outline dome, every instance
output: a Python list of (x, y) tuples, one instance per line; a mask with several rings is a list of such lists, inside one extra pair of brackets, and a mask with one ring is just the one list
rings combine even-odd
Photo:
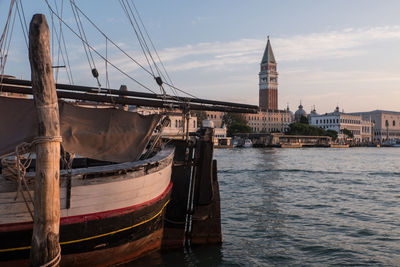
[(301, 117), (307, 117), (307, 114), (303, 108), (302, 104), (301, 103), (298, 107), (298, 109), (295, 113), (295, 119), (296, 121), (300, 121)]
[(337, 106), (334, 111), (334, 113), (340, 113), (340, 111), (339, 106)]
[(290, 109), (288, 104), (286, 110), (286, 111), (292, 118), (294, 115), (294, 114)]
[(311, 111), (309, 115), (309, 117), (314, 116), (318, 116), (320, 115), (316, 112), (315, 105), (314, 107)]

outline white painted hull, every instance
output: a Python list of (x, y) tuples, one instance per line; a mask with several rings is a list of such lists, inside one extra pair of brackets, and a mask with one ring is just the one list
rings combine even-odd
[[(154, 158), (148, 160), (129, 163), (117, 164), (100, 167), (95, 167), (73, 170), (71, 182), (70, 208), (66, 210), (67, 196), (67, 188), (65, 185), (65, 173), (61, 173), (62, 179), (60, 191), (61, 218), (108, 211), (132, 206), (147, 202), (161, 195), (170, 184), (173, 152), (172, 150), (162, 152)], [(4, 190), (4, 186), (0, 192), (0, 225), (33, 221), (31, 217), (21, 194), (20, 193), (15, 201), (16, 190)], [(147, 166), (155, 163), (162, 158), (167, 158), (163, 160), (163, 166), (158, 166), (156, 170), (150, 170), (146, 171)], [(8, 188), (16, 186), (0, 177), (1, 181), (0, 186), (7, 184)], [(97, 174), (102, 177), (90, 178), (85, 177), (88, 173), (93, 177)], [(119, 168), (123, 174), (115, 173)], [(114, 173), (111, 175), (106, 175), (112, 170)], [(33, 190), (30, 192), (33, 197)]]

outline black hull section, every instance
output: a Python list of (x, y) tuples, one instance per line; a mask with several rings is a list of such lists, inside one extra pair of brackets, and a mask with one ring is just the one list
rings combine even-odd
[[(89, 264), (93, 261), (88, 261), (92, 253), (94, 264), (102, 253), (114, 253), (126, 251), (129, 255), (112, 255), (113, 262), (106, 262), (102, 261), (102, 265), (113, 264), (121, 261), (117, 258), (128, 260), (135, 258), (141, 254), (151, 250), (158, 249), (161, 243), (163, 223), (163, 216), (166, 206), (169, 201), (171, 184), (162, 195), (155, 199), (143, 204), (110, 212), (71, 217), (61, 219), (60, 232), (60, 241), (62, 252), (61, 266), (67, 263), (76, 265)], [(0, 226), (0, 265), (7, 264), (23, 263), (20, 260), (28, 262), (30, 251), (30, 247), (32, 235), (32, 223), (22, 224), (4, 225)], [(140, 246), (132, 251), (132, 248), (136, 247), (135, 241)], [(73, 255), (84, 255), (84, 257), (76, 257)]]

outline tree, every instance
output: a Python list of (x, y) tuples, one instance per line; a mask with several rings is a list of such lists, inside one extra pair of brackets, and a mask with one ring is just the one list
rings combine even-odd
[(315, 126), (311, 126), (307, 124), (296, 122), (297, 123), (292, 123), (289, 125), (289, 129), (286, 133), (286, 134), (295, 135), (316, 136), (330, 136), (334, 142), (337, 139), (338, 135), (337, 131), (331, 130), (325, 130), (321, 128)]
[(228, 127), (234, 123), (242, 124), (247, 125), (247, 121), (244, 115), (240, 113), (225, 113), (222, 119), (222, 123), (226, 126)]
[(308, 124), (297, 122), (293, 123), (292, 122), (289, 126), (289, 131), (288, 129), (287, 134), (294, 135), (298, 135), (317, 136), (324, 136), (326, 135), (326, 131), (325, 130), (318, 127), (308, 125)]
[(328, 129), (326, 132), (327, 136), (330, 136), (331, 137), (333, 141), (337, 141), (336, 140), (338, 136), (338, 133), (334, 130)]
[(343, 134), (344, 134), (348, 136), (348, 138), (353, 138), (354, 136), (354, 135), (351, 131), (346, 128), (345, 128), (342, 130)]
[(307, 117), (306, 117), (302, 115), (300, 118), (300, 123), (307, 124), (309, 124)]
[(238, 133), (251, 133), (252, 131), (251, 127), (247, 126), (247, 121), (244, 115), (239, 113), (226, 113), (223, 117), (222, 121), (223, 123), (227, 128), (227, 134), (228, 136), (232, 136)]
[(227, 129), (227, 135), (229, 136), (233, 136), (238, 133), (250, 133), (252, 132), (252, 128), (245, 124), (238, 123), (234, 122), (236, 123), (232, 123)]

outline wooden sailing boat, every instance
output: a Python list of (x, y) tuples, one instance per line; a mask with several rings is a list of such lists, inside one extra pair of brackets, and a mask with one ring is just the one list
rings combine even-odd
[[(63, 140), (62, 145), (65, 151), (96, 159), (91, 163), (86, 159), (82, 159), (66, 169), (54, 173), (50, 180), (55, 180), (60, 187), (59, 199), (49, 199), (45, 195), (46, 200), (59, 202), (60, 217), (59, 226), (60, 239), (58, 253), (54, 258), (48, 257), (46, 266), (58, 265), (62, 251), (61, 264), (65, 266), (86, 266), (111, 265), (131, 260), (149, 251), (160, 248), (163, 229), (163, 213), (168, 202), (172, 185), (170, 180), (173, 156), (173, 148), (166, 148), (152, 158), (136, 161), (145, 148), (157, 123), (160, 119), (160, 115), (141, 116), (134, 113), (113, 109), (96, 109), (79, 107), (66, 102), (38, 105), (41, 98), (45, 100), (50, 93), (56, 97), (55, 87), (53, 82), (54, 92), (46, 88), (36, 88), (35, 106), (32, 99), (0, 97), (1, 108), (0, 123), (5, 126), (0, 134), (0, 153), (2, 157), (2, 174), (0, 179), (0, 261), (2, 266), (28, 265), (35, 222), (46, 219), (36, 216), (37, 191), (46, 181), (46, 170), (31, 167), (31, 172), (25, 173), (33, 158), (21, 159), (23, 154), (30, 153), (44, 138), (57, 143), (56, 136), (36, 136), (37, 132), (43, 132), (46, 123), (35, 117), (41, 109), (59, 113), (49, 127), (57, 127)], [(44, 79), (53, 80), (49, 61), (42, 64), (39, 57), (31, 54), (32, 76), (38, 81)], [(43, 28), (44, 16), (35, 16), (30, 29)], [(48, 52), (45, 41), (39, 51)], [(36, 162), (42, 162), (37, 151)], [(40, 72), (49, 78), (37, 77)], [(31, 197), (35, 193), (35, 208)], [(50, 209), (43, 212), (52, 213), (57, 211)], [(59, 163), (57, 154), (55, 164)], [(46, 38), (39, 35), (38, 39)], [(34, 185), (35, 191), (31, 190)]]
[[(61, 264), (65, 266), (85, 266), (110, 265), (131, 260), (149, 251), (159, 249), (161, 245), (163, 218), (165, 208), (168, 203), (172, 185), (170, 181), (173, 152), (171, 148), (162, 151), (156, 156), (148, 160), (109, 165), (92, 166), (74, 169), (70, 175), (66, 170), (60, 172), (60, 200), (61, 204), (60, 241), (62, 256)], [(1, 266), (19, 266), (28, 263), (33, 224), (32, 220), (21, 195), (15, 200), (16, 192), (16, 183), (0, 177), (0, 260)], [(29, 184), (34, 173), (27, 173), (27, 179)]]
[[(116, 264), (131, 260), (143, 254), (160, 248), (163, 231), (163, 215), (171, 193), (171, 173), (174, 149), (165, 147), (150, 159), (138, 160), (146, 146), (161, 116), (153, 115), (145, 117), (129, 112), (113, 109), (98, 109), (78, 107), (68, 102), (60, 102), (60, 127), (63, 149), (69, 153), (76, 153), (83, 157), (71, 162), (67, 160), (67, 167), (58, 173), (60, 189), (60, 227), (61, 265), (90, 266)], [(33, 227), (31, 189), (37, 183), (40, 172), (28, 164), (33, 159), (21, 160), (20, 156), (30, 150), (19, 150), (22, 143), (35, 144), (37, 128), (33, 102), (29, 99), (14, 99), (7, 97), (0, 97), (0, 122), (8, 130), (0, 132), (0, 154), (3, 158), (0, 181), (0, 262), (2, 266), (28, 264)], [(134, 104), (161, 108), (166, 106), (176, 108), (189, 109), (246, 112), (254, 112), (254, 106), (198, 99), (180, 98), (161, 95), (128, 92), (106, 89), (107, 94), (100, 88), (94, 88), (56, 84), (58, 98), (76, 99), (119, 104)], [(32, 94), (31, 82), (1, 77), (1, 90), (5, 92)], [(163, 85), (160, 77), (155, 77), (158, 85)], [(4, 156), (15, 151), (11, 159)], [(7, 114), (13, 114), (12, 118)]]

